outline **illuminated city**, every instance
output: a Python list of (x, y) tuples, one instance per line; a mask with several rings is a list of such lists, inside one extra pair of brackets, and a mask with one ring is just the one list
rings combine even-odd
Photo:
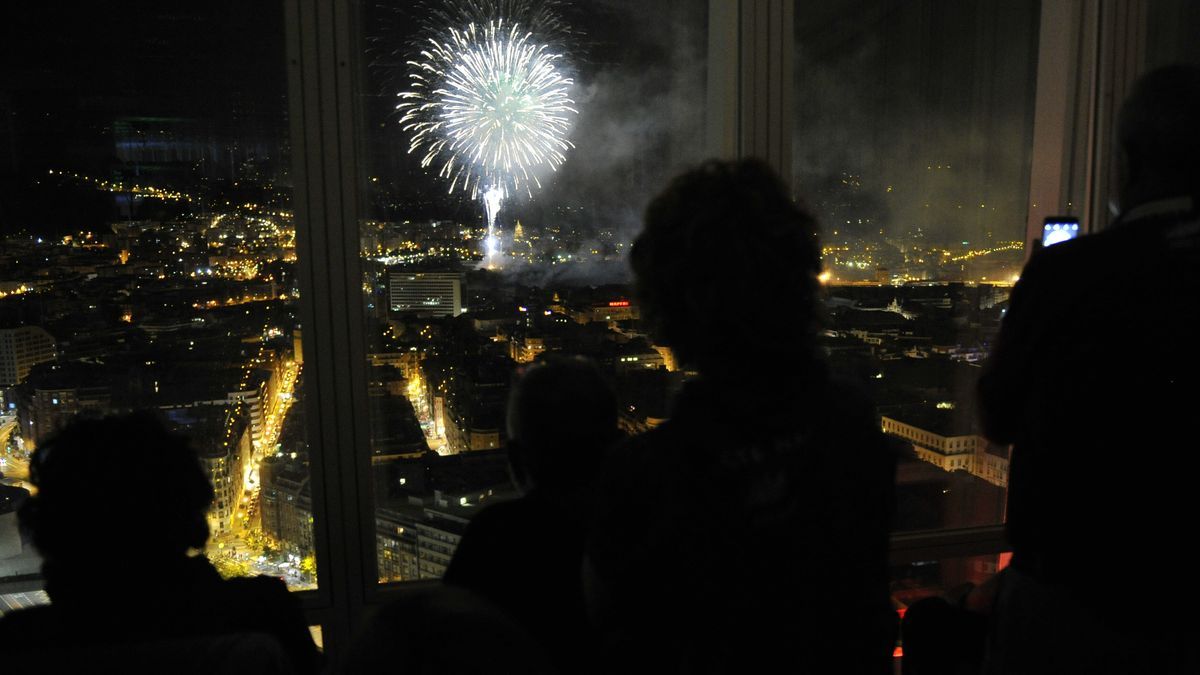
[[(124, 221), (100, 231), (53, 238), (22, 235), (4, 239), (4, 311), (46, 330), (54, 345), (6, 389), (0, 431), (5, 481), (25, 486), (25, 464), (37, 438), (73, 414), (155, 406), (193, 437), (219, 492), (209, 556), (227, 573), (282, 573), (296, 588), (312, 584), (311, 533), (304, 538), (286, 517), (307, 524), (312, 514), (292, 505), (306, 498), (305, 443), (295, 417), (302, 379), (301, 332), (296, 316), (294, 231), (287, 216), (250, 216), (240, 209), (168, 222)], [(667, 395), (687, 375), (638, 323), (637, 306), (625, 285), (530, 287), (517, 278), (475, 269), (487, 230), (472, 222), (371, 222), (363, 224), (364, 299), (371, 311), (372, 400), (381, 423), (371, 449), (381, 486), (410, 503), (409, 474), (428, 451), (442, 458), (478, 452), (495, 460), (475, 468), (484, 484), (462, 486), (448, 502), (460, 513), (504, 494), (502, 409), (510, 365), (563, 349), (589, 354), (614, 374), (623, 399), (622, 427), (632, 432), (651, 428), (666, 418)], [(956, 419), (954, 402), (911, 413), (913, 394), (904, 383), (942, 377), (981, 360), (994, 333), (1021, 250), (1015, 243), (985, 248), (909, 248), (902, 251), (908, 264), (845, 245), (826, 245), (823, 286), (830, 317), (824, 340), (836, 363), (872, 368), (880, 388), (885, 429), (935, 429)], [(601, 253), (561, 230), (558, 235), (524, 234), (506, 254), (524, 265), (545, 268), (565, 261), (618, 264), (628, 242)], [(967, 455), (928, 452), (921, 459), (945, 470), (967, 468), (987, 482), (1004, 484), (996, 459), (973, 441)], [(450, 280), (449, 291), (423, 291), (418, 304), (400, 306), (392, 300), (406, 269), (434, 269)], [(397, 579), (435, 575), (437, 563), (399, 562), (404, 542), (381, 535), (381, 555), (399, 557), (380, 578)], [(380, 513), (414, 528), (421, 522), (398, 503)], [(932, 384), (947, 401), (956, 400), (948, 384)], [(952, 328), (958, 316), (974, 327), (970, 332)], [(93, 183), (98, 190), (122, 195), (118, 186)], [(974, 439), (969, 428), (939, 432)], [(79, 302), (88, 306), (87, 321), (80, 322)], [(169, 193), (140, 185), (144, 194)], [(124, 341), (125, 352), (104, 346)]]

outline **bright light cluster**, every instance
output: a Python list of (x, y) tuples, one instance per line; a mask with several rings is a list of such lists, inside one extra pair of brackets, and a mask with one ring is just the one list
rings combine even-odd
[(483, 24), (471, 23), (464, 28), (446, 27), (445, 34), (427, 38), (420, 60), (410, 61), (410, 90), (399, 94), (402, 128), (411, 135), (409, 151), (423, 153), (422, 167), (440, 164), (439, 175), (450, 181), (450, 191), (469, 190), (473, 198), (494, 189), (508, 193), (541, 187), (538, 175), (544, 169), (555, 170), (565, 159), (565, 152), (573, 147), (567, 137), (576, 111), (568, 94), (574, 82), (562, 70), (562, 55), (535, 41), (518, 24), (499, 19)]

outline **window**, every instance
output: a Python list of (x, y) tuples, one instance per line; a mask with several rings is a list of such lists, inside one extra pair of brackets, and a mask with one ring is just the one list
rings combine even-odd
[[(362, 95), (365, 143), (360, 163), (361, 210), (359, 231), (370, 409), (369, 459), (374, 503), (376, 560), (380, 582), (440, 577), (468, 520), (483, 506), (516, 495), (506, 468), (504, 410), (514, 370), (545, 352), (562, 351), (591, 355), (618, 382), (626, 428), (646, 428), (665, 416), (666, 395), (683, 374), (675, 371), (665, 347), (655, 344), (638, 323), (625, 260), (646, 202), (677, 170), (706, 157), (703, 145), (708, 9), (702, 2), (641, 3), (625, 0), (603, 4), (527, 4), (511, 16), (481, 12), (432, 14), (428, 5), (381, 3), (363, 6), (365, 76)], [(542, 108), (510, 110), (520, 122), (536, 125), (545, 138), (514, 138), (537, 146), (533, 156), (491, 165), (472, 162), (472, 151), (505, 152), (503, 144), (490, 145), (482, 130), (452, 150), (434, 127), (452, 109), (437, 91), (457, 66), (469, 68), (454, 85), (469, 88), (487, 106), (498, 89), (535, 99)], [(539, 60), (546, 81), (530, 85), (522, 65), (502, 61), (465, 61), (464, 53), (507, 43)], [(468, 131), (487, 112), (468, 108), (456, 123)]]
[[(189, 436), (215, 489), (207, 554), (224, 575), (268, 574), (285, 578), (294, 589), (315, 586), (311, 496), (303, 407), (303, 360), (299, 325), (282, 5), (255, 7), (221, 2), (160, 5), (133, 3), (62, 7), (27, 5), (6, 13), (12, 21), (0, 91), (0, 204), (0, 403), (0, 474), (0, 578), (37, 575), (38, 557), (16, 529), (14, 508), (27, 492), (28, 458), (38, 442), (77, 415), (95, 416), (141, 408), (157, 409), (170, 427)], [(135, 510), (106, 514), (126, 537), (138, 527)]]
[(1005, 489), (986, 463), (1007, 461), (1007, 450), (976, 441), (980, 450), (969, 458), (947, 459), (966, 444), (946, 437), (979, 436), (973, 386), (997, 329), (1010, 289), (1023, 264), (1032, 149), (1040, 3), (1035, 0), (1012, 3), (866, 0), (852, 3), (798, 4), (795, 11), (795, 103), (792, 166), (797, 195), (807, 201), (823, 225), (824, 291), (829, 309), (825, 346), (835, 367), (872, 393), (881, 416), (909, 426), (930, 451), (903, 457), (899, 472), (899, 529), (925, 529), (998, 523), (1004, 518)]
[[(723, 1), (556, 3), (570, 38), (546, 40), (570, 80), (566, 148), (538, 185), (514, 185), (495, 210), (493, 270), (484, 258), (489, 240), (484, 200), (421, 164), (396, 94), (412, 90), (412, 44), (434, 19), (406, 2), (285, 0), (279, 13), (222, 1), (189, 6), (24, 7), (14, 12), (0, 99), (0, 549), (0, 607), (38, 602), (37, 560), (16, 530), (14, 513), (30, 443), (74, 412), (98, 413), (141, 405), (156, 406), (212, 453), (207, 466), (220, 489), (213, 553), (229, 572), (265, 571), (310, 588), (318, 558), (322, 584), (304, 603), (333, 650), (345, 641), (353, 618), (381, 597), (377, 582), (438, 577), (471, 513), (512, 493), (503, 472), (504, 427), (497, 415), (513, 366), (566, 348), (598, 355), (618, 377), (625, 430), (634, 434), (662, 422), (669, 393), (682, 377), (669, 353), (640, 332), (621, 263), (646, 198), (680, 167), (710, 155), (760, 154), (786, 173), (823, 222), (830, 318), (829, 357), (880, 401), (881, 428), (913, 448), (901, 487), (901, 528), (936, 531), (895, 535), (898, 563), (1000, 552), (994, 528), (952, 529), (1001, 520), (1007, 449), (988, 446), (969, 425), (974, 375), (1004, 310), (1007, 287), (1022, 262), (1035, 202), (1083, 215), (1105, 201), (1102, 167), (1084, 166), (1108, 131), (1089, 114), (1124, 76), (1098, 66), (1115, 48), (1097, 36), (1130, 34), (1147, 52), (1127, 73), (1195, 55), (1196, 8), (1182, 0), (1157, 1), (1145, 9), (1145, 21), (1067, 4), (870, 0), (827, 4), (764, 0), (754, 22)], [(1053, 91), (1072, 92), (1056, 116), (1040, 110)], [(1070, 34), (1070, 39), (1040, 42), (1040, 22)], [(954, 437), (952, 462), (930, 447)], [(780, 51), (770, 29), (793, 22)], [(785, 118), (787, 134), (758, 133)], [(482, 21), (467, 42), (489, 39)]]

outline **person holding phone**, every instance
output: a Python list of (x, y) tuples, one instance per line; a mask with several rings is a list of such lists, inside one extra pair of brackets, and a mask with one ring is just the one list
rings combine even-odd
[(1078, 219), (1072, 216), (1052, 216), (1045, 219), (1043, 227), (1043, 235), (1040, 241), (1041, 246), (1049, 246), (1072, 240), (1080, 234), (1080, 224)]
[(1194, 354), (1194, 316), (1200, 292), (1200, 217), (1195, 200), (1200, 174), (1200, 68), (1171, 65), (1140, 78), (1121, 110), (1118, 123), (1119, 218), (1104, 232), (1059, 243), (1050, 242), (1030, 260), (1013, 292), (1001, 330), (978, 388), (985, 434), (992, 441), (1012, 445), (1006, 530), (1014, 553), (1007, 591), (1000, 590), (990, 672), (1048, 673), (1055, 663), (1071, 662), (1087, 672), (1181, 672), (1196, 666), (1195, 641), (1183, 638), (1196, 628), (1195, 613), (1174, 611), (1200, 600), (1197, 584), (1186, 583), (1163, 595), (1149, 590), (1176, 567), (1182, 533), (1194, 530), (1197, 511), (1192, 495), (1200, 459), (1191, 440), (1191, 421), (1200, 404), (1200, 364)]

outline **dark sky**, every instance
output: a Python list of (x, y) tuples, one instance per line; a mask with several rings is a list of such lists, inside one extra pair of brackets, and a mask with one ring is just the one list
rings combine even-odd
[(229, 177), (248, 157), (282, 164), (286, 127), (286, 91), (281, 4), (278, 0), (241, 2), (218, 0), (192, 3), (124, 1), (98, 3), (6, 3), (0, 14), (0, 221), (0, 229), (23, 227), (58, 229), (95, 225), (104, 215), (89, 205), (95, 195), (55, 195), (44, 181), (31, 183), (51, 168), (73, 170), (105, 177), (137, 175), (158, 183), (182, 182), (198, 176)]
[[(834, 3), (811, 3), (797, 8), (794, 163), (798, 189), (813, 202), (829, 202), (822, 219), (831, 231), (836, 224), (857, 234), (877, 234), (881, 226), (889, 236), (904, 236), (919, 228), (937, 242), (1023, 238), (1031, 151), (1040, 5), (1037, 0), (844, 0)], [(858, 226), (858, 218), (871, 218), (871, 225)], [(840, 180), (852, 175), (853, 190)]]
[[(0, 230), (96, 227), (113, 218), (113, 207), (103, 196), (42, 180), (50, 168), (192, 188), (199, 179), (215, 182), (249, 176), (287, 181), (286, 86), (281, 4), (278, 0), (183, 2), (124, 1), (103, 3), (6, 3), (0, 16)], [(1023, 226), (1039, 9), (1037, 0), (845, 0), (804, 5), (797, 10), (795, 175), (802, 196), (834, 205), (822, 219), (868, 216), (892, 235), (920, 226), (940, 238), (1001, 237)], [(530, 198), (513, 199), (502, 220), (629, 233), (638, 227), (645, 202), (680, 168), (703, 158), (707, 12), (696, 0), (591, 0), (556, 5), (571, 30), (560, 44), (576, 82), (572, 96), (579, 110), (566, 163)], [(365, 196), (369, 217), (479, 217), (482, 211), (467, 197), (445, 195), (443, 182), (420, 168), (394, 115), (395, 92), (404, 85), (413, 36), (421, 29), (418, 3), (364, 1), (364, 173), (381, 178)], [(843, 174), (856, 176), (861, 186), (849, 192), (841, 187)]]

